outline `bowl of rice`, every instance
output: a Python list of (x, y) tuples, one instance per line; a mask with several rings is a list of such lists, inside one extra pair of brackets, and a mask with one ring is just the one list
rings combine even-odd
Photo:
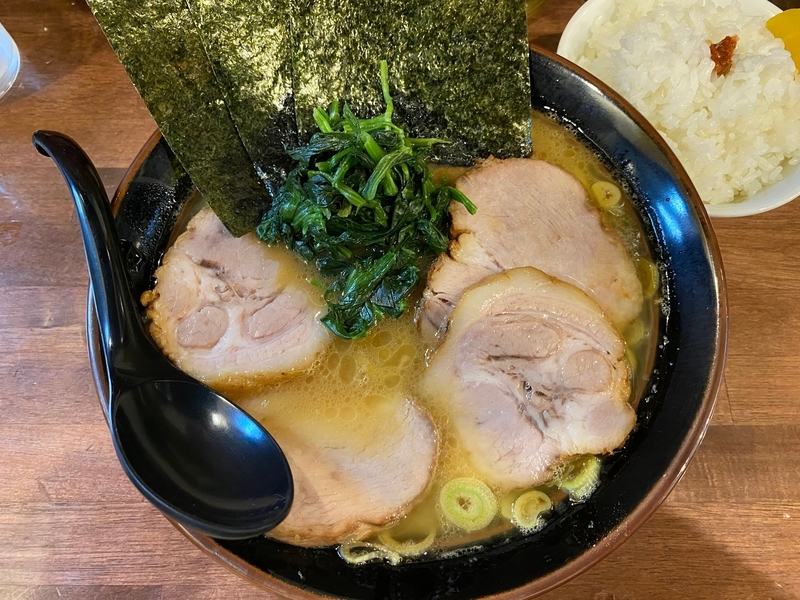
[(588, 0), (574, 15), (563, 33), (557, 53), (591, 72), (631, 102), (662, 135), (683, 164), (711, 216), (732, 217), (762, 213), (782, 205), (800, 196), (800, 75), (790, 52), (766, 27), (766, 21), (781, 10), (766, 0)]

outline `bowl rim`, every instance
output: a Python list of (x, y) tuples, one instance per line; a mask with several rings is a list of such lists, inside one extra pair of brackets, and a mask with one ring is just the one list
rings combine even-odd
[[(642, 129), (663, 154), (691, 195), (691, 203), (697, 211), (697, 222), (704, 235), (718, 300), (718, 314), (715, 345), (717, 350), (711, 363), (709, 377), (700, 406), (682, 442), (665, 472), (638, 505), (595, 545), (554, 571), (518, 587), (485, 597), (490, 600), (518, 600), (535, 597), (553, 590), (588, 570), (613, 552), (649, 519), (681, 479), (707, 431), (723, 379), (728, 333), (728, 308), (724, 271), (717, 241), (708, 215), (687, 174), (664, 140), (650, 123), (620, 95), (594, 76), (565, 58), (539, 47), (531, 47), (531, 53), (536, 53), (576, 73), (601, 91)], [(265, 572), (223, 547), (213, 538), (190, 530), (165, 516), (166, 519), (196, 546), (235, 573), (261, 588), (288, 600), (311, 600), (333, 596), (303, 588)], [(95, 386), (103, 412), (108, 420), (107, 383), (102, 368), (102, 355), (98, 345), (99, 335), (90, 285), (87, 297), (87, 343)], [(111, 202), (115, 215), (141, 166), (163, 138), (157, 129), (141, 149), (127, 170)]]
[[(715, 218), (730, 218), (750, 216), (764, 213), (782, 206), (800, 197), (800, 163), (783, 170), (789, 172), (780, 180), (764, 188), (753, 196), (723, 204), (702, 203), (708, 215)], [(577, 44), (585, 45), (590, 29), (599, 17), (612, 12), (617, 0), (587, 0), (584, 4), (575, 12), (566, 25), (559, 40), (556, 53), (560, 56), (576, 64), (578, 57), (574, 55)], [(768, 0), (737, 0), (743, 8), (753, 15), (773, 16), (783, 11)]]

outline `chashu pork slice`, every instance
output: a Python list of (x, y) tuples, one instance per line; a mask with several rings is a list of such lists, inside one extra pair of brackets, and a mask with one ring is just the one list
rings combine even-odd
[(150, 332), (162, 351), (183, 371), (211, 385), (276, 380), (309, 367), (331, 341), (331, 336), (319, 319), (325, 305), (320, 293), (301, 276), (289, 251), (281, 248), (272, 248), (259, 241), (253, 233), (234, 239), (210, 208), (204, 208), (189, 223), (187, 229), (167, 252), (155, 274), (157, 282), (155, 288), (141, 296), (150, 320)]
[(624, 343), (597, 303), (573, 285), (559, 281), (534, 268), (517, 268), (492, 276), (466, 291), (452, 314), (449, 332), (433, 357), (422, 382), (422, 392), (444, 406), (475, 468), (490, 482), (507, 489), (535, 486), (551, 479), (556, 466), (573, 455), (609, 453), (623, 444), (635, 424), (635, 412), (628, 402), (631, 390)]
[(295, 545), (310, 547), (332, 545), (364, 538), (377, 530), (392, 524), (407, 514), (428, 490), (437, 460), (438, 440), (436, 429), (428, 415), (412, 401), (400, 395), (373, 395), (349, 404), (345, 410), (291, 411), (298, 403), (294, 397), (281, 398), (271, 394), (265, 401), (243, 401), (240, 406), (249, 412), (261, 415), (261, 421), (274, 437), (286, 455), (294, 480), (294, 499), (287, 518), (267, 534), (271, 537)]
[(643, 301), (642, 288), (629, 254), (615, 233), (605, 228), (597, 210), (589, 204), (585, 189), (579, 181), (561, 168), (540, 160), (515, 159), (489, 159), (457, 180), (456, 186), (478, 207), (477, 213), (471, 216), (460, 203), (451, 203), (452, 224), (450, 252), (440, 257), (431, 269), (424, 294), (420, 325), (423, 334), (432, 344), (447, 325), (447, 318), (466, 288), (489, 275), (516, 267), (533, 266), (552, 276), (575, 285), (594, 299), (617, 327), (621, 329), (640, 313)]

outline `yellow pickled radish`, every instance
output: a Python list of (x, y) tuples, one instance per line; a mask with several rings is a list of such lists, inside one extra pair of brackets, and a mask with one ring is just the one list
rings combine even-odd
[(796, 66), (800, 71), (800, 8), (789, 9), (777, 14), (769, 19), (766, 24), (767, 29), (777, 38), (782, 39), (785, 47), (791, 54)]

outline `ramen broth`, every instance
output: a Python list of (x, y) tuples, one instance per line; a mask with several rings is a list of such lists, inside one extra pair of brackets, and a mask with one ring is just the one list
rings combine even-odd
[[(410, 310), (398, 320), (386, 319), (373, 328), (365, 338), (355, 341), (337, 339), (318, 359), (309, 371), (297, 377), (253, 391), (233, 384), (225, 393), (271, 430), (291, 428), (294, 433), (332, 442), (352, 440), (360, 436), (371, 437), (384, 426), (389, 404), (412, 398), (433, 420), (439, 434), (439, 458), (428, 492), (410, 512), (387, 531), (376, 533), (367, 540), (379, 546), (398, 544), (406, 548), (414, 548), (414, 543), (433, 539), (431, 551), (446, 551), (477, 544), (482, 540), (512, 529), (509, 507), (524, 490), (493, 490), (500, 506), (499, 513), (488, 527), (473, 533), (466, 533), (446, 520), (437, 507), (438, 493), (446, 482), (458, 477), (483, 478), (472, 466), (441, 405), (417, 392), (430, 352), (419, 334)], [(636, 262), (645, 293), (644, 308), (639, 318), (622, 333), (627, 342), (628, 358), (633, 374), (632, 399), (640, 397), (652, 364), (653, 346), (651, 340), (655, 322), (655, 290), (659, 276), (649, 255), (638, 219), (623, 189), (619, 203), (601, 210), (608, 225), (616, 230)], [(562, 127), (534, 112), (533, 129), (535, 156), (560, 166), (575, 176), (590, 190), (595, 183), (612, 181), (611, 176), (594, 155)], [(287, 250), (286, 267), (295, 270), (293, 276), (311, 280), (315, 274)], [(568, 500), (566, 494), (553, 486), (541, 486), (555, 503)], [(447, 170), (438, 172), (453, 181), (459, 170)]]

